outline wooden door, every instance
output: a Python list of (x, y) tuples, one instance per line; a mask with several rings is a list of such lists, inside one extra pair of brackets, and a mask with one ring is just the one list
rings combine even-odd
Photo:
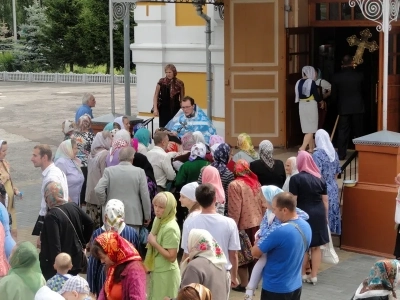
[(256, 147), (263, 139), (268, 139), (276, 146), (285, 147), (285, 50), (284, 12), (281, 0), (225, 0), (224, 4), (225, 8), (224, 26), (225, 94), (225, 131), (226, 141), (231, 144), (236, 145), (237, 136), (242, 132), (246, 132), (252, 137), (253, 143)]
[(310, 65), (311, 50), (311, 35), (310, 37), (311, 29), (308, 27), (299, 27), (297, 28), (290, 28), (286, 29), (286, 107), (286, 147), (289, 148), (297, 146), (302, 144), (303, 137), (304, 135), (301, 130), (299, 115), (299, 107), (298, 103), (295, 103), (295, 83), (303, 76), (301, 71), (304, 66)]

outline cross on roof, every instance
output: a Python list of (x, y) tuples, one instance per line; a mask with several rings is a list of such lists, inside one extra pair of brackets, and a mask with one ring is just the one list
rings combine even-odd
[(353, 58), (354, 64), (355, 66), (363, 63), (363, 59), (364, 49), (368, 49), (370, 53), (375, 51), (379, 48), (376, 42), (377, 41), (368, 41), (372, 36), (371, 31), (370, 33), (369, 29), (364, 29), (364, 30), (360, 32), (360, 34), (361, 38), (359, 38), (355, 35), (352, 36), (347, 38), (347, 40), (350, 46), (357, 46), (357, 49), (355, 54)]

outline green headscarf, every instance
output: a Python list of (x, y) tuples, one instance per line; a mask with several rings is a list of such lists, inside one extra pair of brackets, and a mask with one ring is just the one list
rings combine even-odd
[(148, 147), (151, 140), (150, 135), (150, 133), (148, 129), (146, 128), (141, 128), (133, 135), (135, 136), (133, 137), (137, 139), (139, 143), (141, 143), (146, 147)]
[[(176, 210), (177, 203), (175, 198), (172, 193), (168, 192), (163, 192), (156, 195), (159, 197), (162, 195), (167, 198), (165, 209), (163, 214), (161, 218), (155, 217), (151, 231), (152, 235), (157, 235), (161, 227), (165, 224), (173, 220), (175, 220)], [(144, 263), (148, 271), (153, 271), (154, 269), (155, 256), (157, 255), (158, 251), (154, 247), (147, 243), (147, 252)]]
[(19, 244), (17, 244), (15, 251), (12, 255), (10, 259), (10, 264), (11, 268), (9, 271), (8, 275), (14, 274), (20, 277), (27, 287), (35, 294), (45, 283), (40, 267), (39, 258), (37, 250), (33, 244), (29, 242), (22, 242)]

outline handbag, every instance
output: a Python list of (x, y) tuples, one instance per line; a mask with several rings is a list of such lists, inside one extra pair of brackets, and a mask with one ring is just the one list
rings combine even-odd
[(339, 258), (333, 246), (330, 229), (329, 230), (329, 225), (327, 225), (328, 229), (329, 239), (329, 243), (323, 246), (321, 246), (322, 257), (321, 261), (324, 263), (329, 264), (338, 264), (339, 262)]
[(86, 274), (87, 272), (88, 262), (88, 258), (86, 254), (86, 247), (84, 247), (82, 242), (81, 241), (73, 224), (66, 213), (61, 209), (58, 207), (54, 207), (60, 210), (67, 218), (73, 229), (76, 235), (81, 246), (81, 264), (80, 269), (81, 267), (81, 272), (79, 273)]
[(244, 230), (240, 230), (239, 233), (239, 237), (241, 249), (238, 253), (238, 266), (242, 266), (251, 263), (254, 259), (251, 253), (251, 250), (252, 246), (249, 238), (247, 234)]

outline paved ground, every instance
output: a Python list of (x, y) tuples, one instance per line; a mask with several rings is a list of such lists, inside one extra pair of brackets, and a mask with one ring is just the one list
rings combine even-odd
[[(41, 171), (34, 168), (30, 160), (33, 146), (39, 143), (48, 143), (55, 149), (62, 140), (61, 123), (68, 118), (73, 119), (77, 108), (81, 103), (81, 97), (84, 92), (91, 92), (96, 96), (97, 104), (94, 110), (94, 117), (110, 113), (110, 88), (105, 85), (76, 85), (8, 83), (0, 82), (0, 139), (8, 140), (9, 146), (7, 158), (11, 165), (11, 171), (15, 185), (24, 193), (24, 199), (16, 204), (19, 233), (18, 241), (27, 240), (35, 242), (35, 238), (30, 235), (39, 211), (40, 201)], [(344, 300), (350, 298), (361, 281), (366, 277), (373, 262), (379, 258), (355, 254), (338, 250), (341, 261), (337, 266), (322, 266), (317, 286), (304, 285), (302, 299), (317, 300)], [(120, 113), (124, 112), (123, 86), (116, 86), (116, 111)], [(276, 150), (276, 158), (284, 159), (296, 153), (284, 150)], [(232, 292), (231, 299), (237, 300), (243, 299), (243, 294)], [(135, 86), (131, 90), (133, 107), (131, 111), (136, 111), (134, 106), (136, 94)], [(259, 289), (256, 299), (259, 297)]]

